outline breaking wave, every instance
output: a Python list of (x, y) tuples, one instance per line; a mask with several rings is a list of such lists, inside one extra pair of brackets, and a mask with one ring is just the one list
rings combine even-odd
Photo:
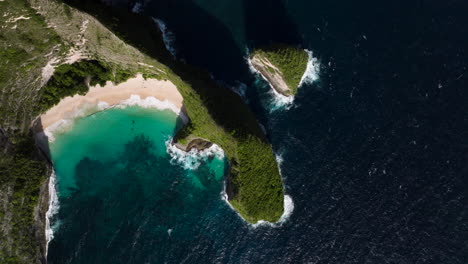
[(167, 151), (171, 158), (171, 163), (181, 165), (184, 169), (191, 170), (195, 170), (204, 162), (208, 161), (208, 159), (214, 157), (220, 160), (224, 158), (224, 152), (218, 145), (214, 144), (210, 147), (202, 151), (200, 151), (194, 148), (187, 152), (178, 148), (173, 144), (173, 140), (170, 139), (165, 142)]
[(92, 103), (85, 103), (78, 109), (65, 119), (59, 121), (46, 128), (42, 131), (51, 143), (55, 140), (54, 134), (58, 133), (60, 134), (70, 130), (73, 126), (74, 120), (91, 115), (92, 114), (109, 109), (114, 107), (123, 108), (130, 106), (138, 106), (144, 108), (152, 108), (160, 110), (171, 110), (181, 118), (184, 123), (188, 123), (188, 118), (181, 109), (180, 109), (172, 103), (167, 100), (162, 101), (154, 97), (147, 97), (143, 99), (138, 95), (132, 95), (127, 99), (122, 101), (115, 105), (110, 106), (107, 102), (101, 101), (96, 104)]
[[(294, 210), (294, 204), (293, 200), (291, 196), (287, 194), (284, 195), (283, 204), (284, 209), (283, 213), (278, 221), (273, 223), (268, 221), (260, 220), (256, 223), (252, 224), (246, 221), (229, 202), (227, 193), (226, 192), (226, 182), (224, 182), (224, 186), (221, 195), (221, 199), (226, 202), (227, 205), (246, 223), (250, 226), (254, 228), (261, 226), (279, 227), (285, 223), (289, 219), (292, 214)], [(284, 184), (284, 177), (282, 176), (281, 165), (283, 160), (281, 154), (275, 156), (277, 161), (279, 173), (280, 173), (283, 182)]]
[(58, 212), (59, 208), (59, 204), (58, 197), (56, 189), (56, 176), (55, 171), (52, 171), (52, 173), (49, 179), (48, 189), (49, 195), (49, 202), (48, 209), (45, 216), (45, 225), (46, 247), (46, 254), (45, 254), (47, 257), (49, 243), (54, 237), (54, 228), (56, 229), (59, 223), (55, 223), (55, 225), (52, 225), (51, 222), (53, 218)]
[[(257, 70), (253, 66), (249, 57), (247, 55), (246, 59), (247, 63), (252, 74), (262, 77), (263, 80), (268, 83), (270, 89), (268, 90), (269, 98), (267, 105), (270, 112), (273, 112), (277, 110), (289, 110), (293, 106), (294, 100), (294, 96), (285, 96), (275, 90), (270, 82)], [(306, 70), (301, 78), (299, 85), (299, 88), (305, 84), (311, 84), (319, 79), (319, 75), (320, 65), (317, 58), (313, 57), (312, 51), (306, 50), (308, 56), (308, 60)]]
[(305, 51), (307, 52), (309, 57), (307, 65), (306, 70), (303, 75), (299, 84), (299, 88), (300, 87), (304, 84), (311, 84), (315, 81), (319, 79), (319, 75), (320, 65), (317, 58), (314, 58), (313, 55), (312, 51), (310, 51), (306, 49)]
[(174, 46), (175, 41), (175, 37), (174, 33), (169, 30), (163, 20), (152, 17), (153, 21), (156, 23), (162, 34), (164, 44), (165, 44), (166, 49), (170, 52), (173, 57), (176, 57), (177, 52)]
[(262, 73), (254, 68), (249, 57), (247, 57), (246, 59), (250, 70), (254, 75), (261, 76), (264, 81), (267, 82), (270, 88), (269, 91), (270, 99), (268, 103), (268, 107), (271, 113), (272, 112), (280, 109), (284, 109), (288, 110), (293, 105), (294, 97), (295, 96), (285, 96), (279, 93), (274, 89), (272, 85)]

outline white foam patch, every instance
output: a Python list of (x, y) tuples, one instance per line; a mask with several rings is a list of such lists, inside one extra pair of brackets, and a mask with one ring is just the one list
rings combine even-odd
[(176, 50), (174, 47), (175, 37), (174, 33), (169, 30), (168, 30), (167, 26), (164, 22), (163, 20), (152, 17), (153, 21), (156, 23), (162, 34), (164, 44), (165, 44), (166, 49), (170, 52), (172, 56), (176, 57)]
[(142, 11), (142, 4), (138, 2), (133, 6), (132, 11), (133, 13), (140, 14)]
[(109, 108), (109, 103), (101, 101), (97, 103), (99, 104), (87, 103), (80, 106), (80, 108), (68, 114), (65, 118), (58, 121), (44, 129), (44, 134), (48, 137), (49, 142), (53, 142), (55, 139), (54, 135), (64, 133), (68, 131), (73, 127), (74, 121), (76, 119), (84, 117), (97, 112), (102, 111)]
[(191, 170), (195, 170), (203, 163), (201, 162), (206, 162), (209, 158), (214, 157), (220, 160), (224, 158), (224, 152), (218, 145), (214, 144), (210, 147), (204, 150), (200, 151), (194, 148), (187, 152), (178, 148), (173, 144), (173, 139), (166, 140), (166, 146), (167, 152), (171, 158), (171, 163), (181, 165), (184, 169)]
[(45, 216), (46, 223), (45, 224), (46, 247), (46, 254), (45, 254), (47, 257), (48, 250), (48, 246), (50, 242), (54, 237), (54, 229), (58, 228), (59, 223), (58, 222), (53, 225), (51, 223), (53, 217), (58, 213), (59, 207), (58, 195), (56, 189), (56, 176), (55, 171), (53, 171), (49, 179), (48, 189), (49, 195), (49, 202), (48, 209)]
[(303, 75), (299, 84), (299, 88), (300, 87), (304, 84), (310, 84), (319, 79), (319, 75), (320, 65), (317, 58), (314, 58), (313, 55), (312, 51), (305, 49), (309, 56), (307, 65), (306, 70)]
[(260, 226), (265, 226), (274, 227), (274, 228), (282, 226), (288, 220), (292, 214), (294, 209), (294, 204), (291, 196), (286, 194), (284, 196), (283, 200), (283, 204), (284, 210), (282, 215), (278, 221), (273, 223), (263, 220), (259, 220), (257, 223), (253, 224), (246, 221), (229, 202), (227, 193), (226, 192), (226, 186), (224, 183), (224, 187), (222, 192), (221, 193), (221, 199), (226, 202), (226, 203), (239, 217), (241, 219), (247, 224), (253, 228), (256, 228)]
[[(263, 74), (256, 69), (255, 68), (252, 63), (249, 56), (247, 56), (246, 59), (250, 70), (253, 74), (258, 75), (269, 84), (270, 90), (271, 100), (269, 103), (269, 108), (270, 112), (282, 109), (289, 110), (293, 105), (294, 100), (294, 96), (285, 96), (274, 89), (272, 85)], [(299, 85), (299, 88), (305, 84), (311, 84), (315, 81), (319, 79), (319, 75), (320, 65), (317, 58), (313, 57), (312, 51), (305, 49), (308, 55), (308, 60), (306, 70), (301, 78)]]
[(231, 90), (240, 96), (244, 101), (244, 102), (248, 102), (248, 98), (246, 93), (248, 88), (246, 84), (242, 82), (238, 81), (237, 80), (236, 85), (232, 86), (229, 86)]
[[(224, 200), (229, 207), (236, 212), (237, 215), (246, 223), (250, 226), (254, 228), (261, 226), (279, 227), (283, 225), (289, 219), (292, 214), (294, 210), (294, 203), (292, 197), (289, 195), (285, 194), (283, 200), (283, 204), (284, 210), (282, 215), (278, 221), (273, 223), (268, 221), (260, 220), (256, 223), (252, 224), (246, 221), (229, 202), (227, 193), (226, 192), (226, 181), (224, 184), (223, 190), (221, 193), (221, 199)], [(278, 165), (278, 169), (281, 176), (283, 183), (284, 181), (284, 177), (282, 177), (281, 167), (280, 167), (283, 161), (281, 154), (275, 156)], [(283, 185), (283, 189), (285, 189), (284, 187)]]
[(53, 142), (55, 139), (54, 135), (64, 133), (70, 130), (73, 126), (75, 120), (92, 114), (98, 112), (114, 107), (124, 108), (130, 106), (137, 106), (145, 108), (152, 108), (160, 110), (171, 110), (181, 118), (184, 123), (188, 123), (188, 117), (177, 107), (172, 103), (167, 100), (162, 101), (154, 97), (147, 97), (143, 99), (138, 95), (131, 95), (130, 98), (120, 102), (118, 104), (111, 106), (106, 101), (101, 101), (96, 104), (91, 103), (87, 103), (83, 104), (80, 108), (71, 113), (63, 119), (51, 125), (44, 129), (44, 133), (48, 138), (49, 142)]
[(294, 100), (294, 96), (284, 96), (283, 94), (279, 93), (274, 89), (273, 88), (269, 90), (272, 97), (270, 104), (270, 109), (269, 107), (270, 112), (281, 109), (289, 110), (293, 105)]
[(284, 96), (283, 94), (279, 93), (274, 89), (272, 85), (264, 75), (254, 67), (249, 57), (247, 57), (247, 63), (251, 72), (255, 75), (261, 76), (263, 80), (267, 82), (270, 88), (271, 100), (269, 104), (270, 111), (274, 111), (280, 109), (286, 109), (286, 110), (290, 109), (293, 104), (294, 98), (294, 96)]
[(180, 115), (182, 119), (187, 123), (188, 119), (179, 108), (172, 103), (166, 99), (166, 100), (162, 101), (154, 97), (149, 96), (144, 99), (143, 99), (138, 95), (131, 95), (130, 98), (121, 102), (117, 105), (118, 107), (135, 106), (139, 106), (145, 108), (153, 108), (161, 110), (165, 110), (167, 109), (172, 111), (178, 115)]
[(251, 224), (252, 227), (255, 228), (262, 226), (279, 227), (283, 225), (290, 217), (291, 216), (294, 209), (294, 204), (292, 199), (291, 196), (285, 194), (283, 199), (284, 203), (283, 202), (284, 209), (283, 213), (279, 220), (277, 222), (273, 223), (267, 221), (261, 220), (259, 221), (255, 224)]

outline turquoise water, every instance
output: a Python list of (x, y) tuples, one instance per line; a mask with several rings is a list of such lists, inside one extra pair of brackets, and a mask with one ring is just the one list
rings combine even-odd
[[(130, 107), (123, 109), (111, 109), (77, 120), (69, 131), (55, 136), (55, 140), (50, 147), (57, 178), (57, 186), (60, 208), (53, 220), (54, 238), (49, 245), (49, 263), (115, 263), (131, 259), (131, 263), (142, 263), (149, 258), (165, 259), (165, 246), (176, 241), (181, 245), (191, 241), (191, 233), (195, 238), (198, 231), (197, 225), (193, 223), (205, 219), (216, 219), (217, 215), (234, 214), (220, 198), (223, 187), (223, 177), (225, 169), (225, 160), (217, 158), (201, 160), (201, 165), (195, 170), (187, 170), (173, 161), (167, 152), (165, 142), (173, 136), (178, 127), (177, 117), (173, 112), (135, 107)], [(136, 251), (142, 245), (152, 253)]]

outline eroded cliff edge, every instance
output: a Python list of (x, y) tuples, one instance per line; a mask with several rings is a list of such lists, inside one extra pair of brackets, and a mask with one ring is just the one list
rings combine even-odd
[(296, 47), (282, 44), (276, 44), (271, 46), (255, 49), (250, 56), (249, 59), (250, 66), (262, 76), (270, 85), (275, 91), (285, 96), (294, 96), (297, 92), (304, 74), (306, 71), (309, 58), (309, 54), (306, 51)]
[[(239, 97), (228, 89), (217, 85), (205, 71), (177, 61), (166, 49), (158, 29), (150, 18), (134, 14), (124, 9), (112, 8), (93, 2), (68, 1), (75, 8), (56, 0), (20, 0), (0, 2), (1, 7), (5, 12), (1, 22), (8, 30), (2, 32), (2, 61), (0, 86), (2, 93), (1, 115), (2, 149), (0, 164), (2, 175), (0, 188), (2, 192), (1, 202), (2, 234), (0, 252), (0, 259), (16, 263), (46, 263), (44, 247), (44, 216), (48, 201), (47, 184), (51, 169), (50, 164), (34, 143), (30, 129), (33, 119), (47, 109), (41, 102), (44, 96), (42, 89), (58, 65), (68, 65), (85, 60), (97, 60), (120, 78), (124, 79), (139, 72), (152, 78), (169, 80), (175, 84), (184, 98), (184, 105), (190, 121), (177, 135), (179, 141), (186, 141), (190, 150), (191, 146), (203, 147), (215, 143), (223, 149), (230, 164), (227, 186), (229, 201), (244, 219), (252, 223), (262, 220), (276, 222), (282, 214), (284, 194), (282, 182), (271, 146), (252, 113)], [(128, 25), (141, 25), (135, 29)], [(19, 34), (29, 38), (18, 38)], [(40, 120), (36, 120), (36, 125), (40, 126)]]

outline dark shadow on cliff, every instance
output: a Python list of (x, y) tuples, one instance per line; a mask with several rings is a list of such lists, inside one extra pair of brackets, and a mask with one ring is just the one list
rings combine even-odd
[(35, 235), (38, 241), (40, 241), (41, 263), (47, 263), (46, 256), (46, 237), (44, 232), (46, 223), (45, 224), (46, 213), (49, 208), (49, 182), (53, 167), (49, 143), (49, 138), (45, 134), (41, 118), (39, 117), (33, 124), (29, 132), (29, 137), (36, 142), (33, 144), (29, 145), (36, 148), (35, 152), (38, 160), (42, 163), (45, 161), (47, 169), (46, 172), (46, 180), (41, 183), (39, 195), (39, 201), (37, 207), (38, 210), (34, 212), (35, 214)]
[(287, 10), (282, 0), (258, 0), (254, 1), (250, 0), (243, 0), (246, 30), (245, 30), (250, 48), (256, 48), (262, 46), (271, 45), (277, 43), (289, 44), (297, 46), (301, 44), (301, 37), (294, 22), (287, 13)]
[[(243, 0), (243, 6), (244, 10), (246, 39), (250, 50), (262, 47), (267, 47), (276, 44), (286, 44), (294, 46), (302, 47), (302, 38), (298, 31), (297, 26), (288, 13), (283, 0)], [(267, 118), (268, 112), (264, 105), (260, 104), (261, 98), (260, 94), (265, 92), (258, 89), (250, 89), (248, 93), (253, 102), (251, 106), (253, 110), (259, 117), (262, 122), (268, 126), (269, 119)], [(255, 88), (254, 80), (250, 79), (250, 86)]]
[(170, 53), (166, 50), (159, 30), (150, 17), (140, 15), (129, 12), (126, 8), (110, 7), (94, 1), (86, 1), (68, 0), (67, 3), (79, 9), (92, 15), (122, 39), (128, 43), (136, 47), (144, 53), (156, 59), (167, 66), (184, 81), (192, 86), (192, 87), (201, 97), (213, 118), (228, 131), (236, 130), (240, 135), (245, 136), (251, 134), (259, 137), (265, 139), (264, 135), (251, 111), (243, 102), (239, 96), (231, 91), (227, 88), (217, 85), (212, 79), (208, 72), (198, 67), (189, 65), (174, 59)]
[(238, 47), (231, 32), (222, 22), (199, 6), (194, 1), (188, 0), (151, 0), (145, 7), (145, 15), (151, 16), (163, 20), (166, 24), (169, 30), (174, 33), (175, 37), (174, 45), (177, 51), (177, 57), (184, 60), (188, 63), (206, 69), (215, 76), (214, 78), (232, 82), (239, 79), (239, 76), (246, 76), (248, 72), (245, 64), (243, 47)]

